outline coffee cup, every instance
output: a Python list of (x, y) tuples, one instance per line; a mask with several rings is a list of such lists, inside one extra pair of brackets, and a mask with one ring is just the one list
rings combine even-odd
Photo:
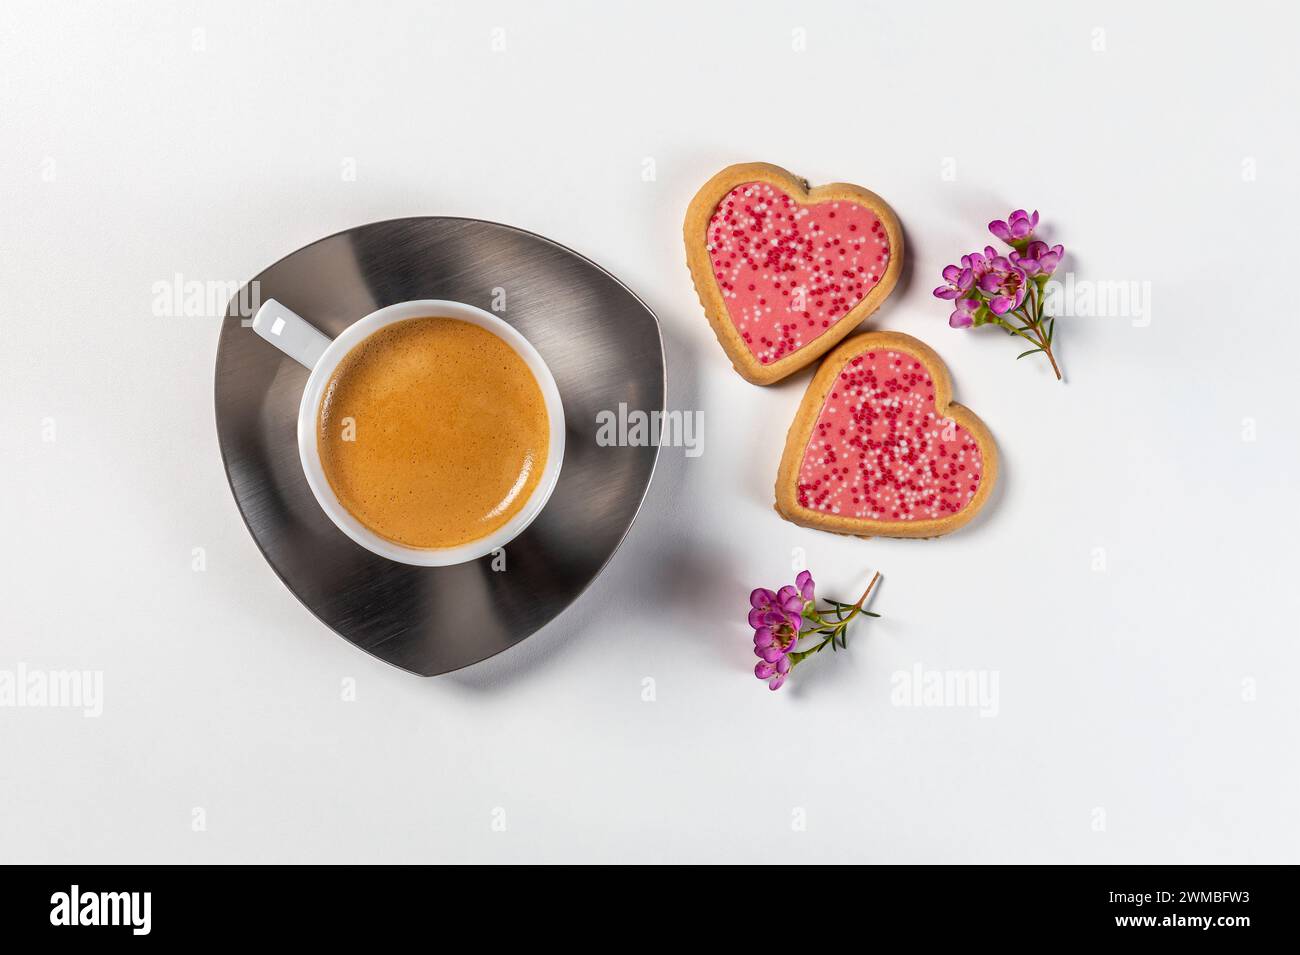
[[(395, 561), (418, 566), (447, 566), (478, 559), (503, 547), (526, 529), (542, 510), (558, 482), (564, 451), (565, 424), (561, 396), (549, 368), (532, 344), (512, 326), (495, 315), (468, 304), (444, 300), (413, 300), (383, 307), (354, 322), (333, 340), (275, 299), (267, 299), (253, 318), (252, 329), (261, 337), (310, 370), (299, 408), (297, 434), (299, 456), (307, 482), (324, 513), (343, 533), (368, 551)], [(400, 322), (429, 317), (451, 319), (481, 328), (503, 341), (533, 375), (545, 406), (547, 422), (545, 462), (526, 499), (506, 522), (475, 539), (449, 546), (427, 547), (410, 546), (375, 532), (344, 506), (328, 478), (323, 460), (318, 421), (323, 398), (340, 365), (357, 347), (379, 331)]]

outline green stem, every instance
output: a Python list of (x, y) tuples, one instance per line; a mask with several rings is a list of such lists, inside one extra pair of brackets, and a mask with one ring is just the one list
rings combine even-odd
[(863, 594), (852, 608), (850, 613), (841, 620), (830, 622), (824, 620), (814, 608), (809, 608), (808, 615), (820, 625), (815, 629), (799, 633), (799, 639), (814, 635), (822, 628), (832, 628), (832, 632), (828, 635), (815, 647), (805, 650), (788, 653), (792, 666), (796, 665), (808, 656), (819, 652), (827, 645), (832, 643), (841, 637), (851, 620), (863, 611), (863, 606), (880, 578), (880, 573), (876, 572)]
[(846, 624), (862, 611), (863, 606), (868, 597), (871, 593), (881, 576), (879, 572), (877, 571), (862, 595), (853, 607), (851, 613), (843, 619), (843, 624)]
[(1026, 325), (1022, 328), (1013, 325), (1004, 318), (998, 317), (994, 319), (997, 324), (1010, 332), (1023, 338), (1038, 347), (1042, 347), (1042, 342), (1026, 333), (1032, 327), (1032, 323), (1022, 314), (1013, 312), (1012, 315), (1019, 315), (1026, 320)]
[[(999, 325), (1027, 340), (1043, 351), (1049, 361), (1058, 381), (1064, 380), (1054, 356), (1051, 345), (1042, 327), (1042, 299), (1036, 284), (1031, 284), (1031, 291), (1021, 309), (1015, 310), (1011, 314), (1021, 318), (1025, 323), (1023, 328), (1018, 329), (1001, 318), (995, 319)], [(1032, 337), (1025, 332), (1033, 332)]]
[(815, 647), (804, 651), (794, 651), (788, 654), (791, 661), (792, 668), (808, 656), (818, 652), (835, 639), (835, 635), (824, 638), (822, 642)]

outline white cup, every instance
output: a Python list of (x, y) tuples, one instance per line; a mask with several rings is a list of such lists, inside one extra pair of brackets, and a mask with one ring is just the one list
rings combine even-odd
[[(309, 485), (322, 509), (340, 530), (365, 549), (394, 561), (421, 566), (447, 566), (480, 558), (500, 548), (520, 534), (541, 512), (557, 483), (563, 457), (565, 428), (561, 397), (550, 370), (534, 347), (512, 326), (488, 312), (466, 304), (441, 300), (415, 300), (382, 307), (349, 326), (332, 341), (307, 321), (273, 299), (265, 300), (251, 323), (255, 332), (311, 371), (300, 404), (297, 426), (298, 453)], [(391, 541), (370, 530), (340, 504), (325, 475), (319, 454), (317, 416), (322, 396), (337, 366), (352, 349), (381, 328), (403, 320), (432, 316), (453, 318), (484, 328), (505, 341), (526, 363), (541, 389), (549, 419), (549, 443), (546, 463), (537, 485), (521, 509), (507, 523), (490, 534), (465, 544), (441, 548), (414, 548)]]

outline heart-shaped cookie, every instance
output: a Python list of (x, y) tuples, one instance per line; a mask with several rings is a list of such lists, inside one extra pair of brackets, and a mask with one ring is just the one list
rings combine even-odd
[(847, 339), (828, 356), (814, 376), (788, 434), (776, 484), (776, 509), (783, 517), (799, 525), (858, 536), (929, 538), (949, 533), (970, 521), (987, 501), (998, 475), (997, 451), (990, 432), (972, 411), (951, 401), (951, 384), (945, 364), (931, 348), (915, 338), (896, 332), (870, 332)]
[(699, 298), (719, 340), (738, 373), (751, 382), (766, 385), (790, 375), (830, 350), (878, 307), (894, 288), (903, 262), (903, 236), (897, 217), (881, 197), (857, 185), (834, 183), (813, 188), (784, 169), (767, 163), (744, 163), (724, 168), (701, 188), (688, 207), (683, 231), (688, 262)]

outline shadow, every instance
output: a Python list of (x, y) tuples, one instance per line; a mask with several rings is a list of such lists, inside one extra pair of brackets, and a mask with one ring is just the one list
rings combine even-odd
[(904, 297), (911, 288), (915, 270), (915, 262), (918, 250), (915, 241), (914, 235), (902, 222), (900, 216), (900, 228), (903, 234), (903, 241), (904, 255), (903, 262), (895, 288), (874, 314), (867, 319), (868, 323), (886, 309), (891, 301)]
[[(708, 593), (717, 592), (716, 577), (719, 555), (706, 556), (709, 543), (676, 544), (669, 553), (662, 550), (664, 540), (681, 541), (671, 526), (681, 512), (675, 504), (691, 492), (692, 468), (699, 459), (686, 457), (684, 446), (661, 446), (654, 474), (637, 519), (617, 554), (573, 604), (529, 638), (506, 651), (466, 668), (446, 674), (436, 684), (448, 683), (468, 691), (492, 691), (516, 685), (539, 675), (596, 640), (625, 636), (629, 594), (635, 594), (639, 603), (666, 607), (696, 607), (701, 615), (716, 615), (716, 608), (705, 610)], [(702, 449), (707, 454), (710, 417), (701, 406), (698, 359), (689, 346), (663, 323), (660, 328), (665, 356), (666, 410), (697, 413), (704, 429)], [(655, 569), (647, 576), (646, 567)]]
[(665, 635), (681, 641), (690, 650), (708, 649), (713, 660), (729, 670), (740, 672), (755, 661), (745, 657), (747, 599), (754, 585), (738, 569), (734, 550), (708, 540), (679, 538), (656, 562), (654, 573), (643, 585), (653, 601), (671, 610), (672, 617), (684, 625), (665, 627)]
[(990, 244), (1001, 244), (987, 230), (988, 223), (1005, 217), (1013, 210), (1021, 207), (1011, 203), (1002, 195), (991, 190), (963, 188), (944, 192), (959, 222), (968, 223), (973, 227), (969, 249), (958, 250), (954, 255)]
[(775, 503), (775, 484), (783, 451), (800, 406), (816, 372), (823, 359), (819, 358), (804, 368), (773, 384), (751, 387), (762, 390), (761, 400), (774, 406), (766, 421), (762, 439), (747, 442), (741, 477), (744, 494), (763, 507), (771, 510)]
[[(1070, 343), (1095, 342), (1120, 329), (1129, 332), (1141, 329), (1131, 317), (1099, 318), (1095, 316), (1081, 316), (1059, 315), (1053, 341), (1053, 350), (1063, 377), (1062, 384), (1068, 384), (1070, 379), (1067, 357)], [(1067, 274), (1073, 274), (1076, 281), (1087, 282), (1086, 272), (1080, 257), (1067, 246), (1064, 258), (1053, 279), (1065, 285)], [(1051, 229), (1043, 240), (1053, 244), (1058, 240)], [(1045, 359), (1037, 356), (1042, 364), (1048, 365)], [(1066, 303), (1057, 310), (1063, 311)]]

